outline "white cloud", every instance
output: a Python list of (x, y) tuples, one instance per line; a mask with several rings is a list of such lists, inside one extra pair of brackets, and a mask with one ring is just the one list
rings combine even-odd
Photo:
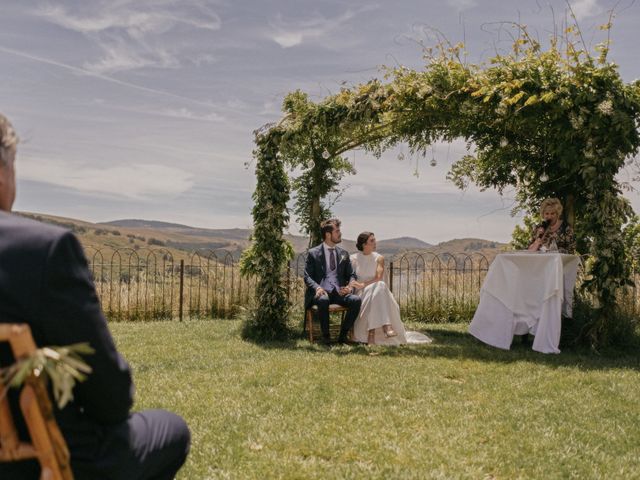
[(592, 17), (602, 13), (604, 9), (599, 5), (597, 0), (579, 0), (571, 2), (571, 7), (576, 17), (579, 21), (585, 18)]
[(339, 16), (329, 18), (319, 14), (314, 15), (302, 20), (287, 20), (280, 14), (273, 17), (269, 22), (272, 32), (270, 32), (269, 37), (283, 48), (289, 48), (302, 44), (305, 40), (322, 38), (335, 31), (344, 29), (344, 25), (361, 13), (374, 9), (376, 7), (365, 7), (356, 11), (348, 10)]
[(212, 122), (220, 122), (225, 120), (224, 117), (214, 112), (207, 114), (198, 114), (186, 108), (182, 107), (183, 108), (174, 109), (168, 108), (158, 112), (159, 114), (175, 118), (180, 118), (184, 119), (201, 121)]
[(237, 97), (233, 97), (228, 99), (225, 103), (226, 107), (232, 110), (243, 110), (248, 109), (250, 105), (245, 101)]
[(304, 34), (300, 31), (294, 32), (288, 32), (284, 31), (280, 33), (274, 34), (273, 39), (276, 43), (278, 43), (281, 47), (286, 48), (292, 47), (301, 44), (304, 38)]
[(182, 119), (193, 120), (207, 122), (221, 122), (227, 120), (224, 116), (214, 111), (210, 111), (206, 113), (199, 113), (185, 107), (166, 107), (162, 108), (143, 106), (135, 106), (112, 103), (108, 103), (103, 99), (97, 98), (92, 100), (87, 104), (92, 105), (96, 105), (113, 110), (130, 112), (148, 115), (154, 115)]
[(139, 200), (160, 196), (177, 196), (189, 190), (194, 184), (193, 175), (185, 170), (161, 165), (147, 164), (117, 165), (110, 165), (103, 168), (90, 166), (77, 166), (61, 160), (27, 157), (19, 164), (19, 175), (21, 179), (35, 181), (95, 194), (107, 194)]
[(215, 31), (221, 28), (221, 18), (210, 8), (190, 2), (183, 2), (183, 8), (180, 12), (168, 5), (158, 5), (153, 2), (138, 2), (120, 5), (116, 11), (109, 4), (97, 5), (94, 12), (82, 16), (70, 13), (62, 6), (48, 6), (37, 10), (35, 14), (67, 29), (86, 34), (120, 29), (125, 31), (135, 38), (140, 38), (146, 35), (163, 33), (176, 26), (182, 24), (192, 27)]
[[(107, 73), (113, 73), (119, 71), (155, 65), (159, 61), (149, 58), (144, 58), (129, 48), (122, 42), (118, 41), (116, 44), (108, 45), (102, 45), (104, 52), (104, 57), (95, 62), (86, 62), (82, 67), (89, 71), (102, 74)], [(172, 66), (177, 66), (177, 63), (174, 61)]]
[(148, 93), (168, 98), (175, 99), (206, 107), (213, 107), (211, 103), (204, 102), (181, 95), (124, 81), (101, 73), (77, 67), (51, 59), (0, 46), (0, 52), (6, 53), (11, 55), (41, 63), (55, 66), (78, 74), (96, 78), (111, 83), (139, 91)]
[(269, 100), (264, 102), (263, 101), (262, 110), (257, 113), (260, 115), (268, 115), (277, 117), (281, 115), (280, 102)]
[[(184, 39), (183, 30), (218, 31), (221, 27), (221, 19), (214, 10), (195, 1), (169, 2), (162, 3), (147, 1), (121, 2), (116, 8), (104, 1), (82, 6), (83, 12), (79, 13), (60, 6), (48, 6), (35, 11), (35, 15), (63, 28), (80, 33), (90, 39), (103, 50), (103, 56), (99, 59), (90, 59), (83, 64), (85, 69), (98, 73), (106, 73), (152, 66), (158, 68), (174, 68), (180, 65), (180, 59), (185, 50), (189, 50), (189, 42), (175, 42), (176, 34)], [(210, 63), (212, 58), (208, 53), (199, 53), (191, 56), (197, 59), (196, 65), (206, 62)]]
[(188, 60), (197, 66), (208, 65), (217, 63), (218, 61), (217, 57), (209, 53), (205, 53), (203, 54), (198, 54), (191, 56), (187, 56)]
[(474, 0), (447, 0), (447, 4), (459, 11), (462, 11), (476, 6), (478, 1)]

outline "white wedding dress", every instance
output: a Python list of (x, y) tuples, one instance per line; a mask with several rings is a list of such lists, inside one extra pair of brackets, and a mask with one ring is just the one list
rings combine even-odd
[[(431, 338), (419, 332), (406, 332), (400, 317), (400, 312), (398, 304), (384, 281), (379, 281), (368, 285), (364, 289), (360, 289), (356, 293), (362, 300), (359, 316), (354, 325), (353, 340), (358, 342), (367, 343), (369, 329), (375, 329), (375, 344), (390, 345), (399, 345), (409, 343), (431, 343)], [(369, 255), (358, 252), (350, 256), (352, 265), (359, 282), (365, 282), (375, 278), (376, 274), (378, 253), (374, 252)], [(382, 327), (389, 323), (398, 336), (386, 337)]]

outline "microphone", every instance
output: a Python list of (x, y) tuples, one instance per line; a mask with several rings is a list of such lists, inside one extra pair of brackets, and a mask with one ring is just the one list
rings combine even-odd
[[(549, 220), (546, 220), (542, 221), (538, 228), (542, 228), (546, 231), (550, 223), (550, 221)], [(544, 234), (544, 231), (543, 233), (538, 235), (538, 238), (542, 238)]]

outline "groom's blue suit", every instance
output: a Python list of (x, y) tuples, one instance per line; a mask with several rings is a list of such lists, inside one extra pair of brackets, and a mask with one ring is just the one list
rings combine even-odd
[[(354, 294), (341, 295), (335, 290), (316, 298), (316, 291), (321, 285), (327, 274), (326, 260), (323, 243), (308, 250), (305, 267), (304, 280), (307, 287), (305, 294), (305, 310), (309, 308), (314, 304), (318, 306), (318, 318), (320, 322), (324, 341), (329, 339), (329, 305), (333, 303), (347, 307), (347, 312), (341, 325), (339, 341), (345, 341), (347, 334), (352, 327), (359, 314), (361, 302), (360, 298)], [(348, 285), (350, 281), (357, 278), (351, 264), (348, 252), (336, 245), (335, 250), (337, 258), (337, 277), (339, 288)]]

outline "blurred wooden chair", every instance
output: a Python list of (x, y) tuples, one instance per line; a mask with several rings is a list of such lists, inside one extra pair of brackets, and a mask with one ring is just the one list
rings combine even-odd
[[(73, 480), (68, 448), (55, 420), (50, 399), (42, 379), (30, 375), (21, 389), (19, 400), (20, 407), (32, 442), (20, 441), (9, 405), (7, 391), (9, 387), (0, 381), (0, 462), (6, 462), (35, 459), (39, 462), (41, 469), (40, 480)], [(9, 343), (15, 359), (23, 358), (33, 353), (36, 349), (29, 326), (25, 324), (0, 324), (0, 341)]]
[[(313, 305), (312, 307), (306, 310), (306, 323), (305, 327), (310, 343), (322, 339), (322, 333), (320, 323), (317, 319), (317, 313), (318, 309), (316, 305)], [(347, 311), (347, 308), (336, 304), (331, 304), (329, 307), (330, 322), (329, 327), (331, 341), (338, 339), (340, 332), (341, 324)], [(340, 313), (340, 323), (335, 323), (331, 322), (332, 314), (336, 314)]]

